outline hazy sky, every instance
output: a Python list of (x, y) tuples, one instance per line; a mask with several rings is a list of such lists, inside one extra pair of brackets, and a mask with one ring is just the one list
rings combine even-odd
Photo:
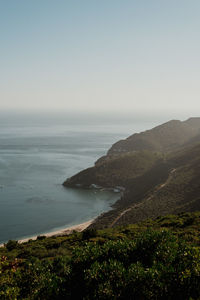
[(197, 114), (200, 106), (200, 0), (78, 0), (0, 0), (0, 110), (9, 109), (42, 109), (100, 111), (114, 111), (118, 112), (135, 111), (184, 111), (191, 115)]

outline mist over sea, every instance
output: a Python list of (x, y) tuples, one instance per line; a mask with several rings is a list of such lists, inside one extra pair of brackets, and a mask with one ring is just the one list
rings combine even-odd
[(61, 185), (65, 179), (85, 168), (92, 166), (99, 157), (104, 155), (113, 143), (136, 132), (148, 129), (159, 123), (152, 120), (133, 118), (116, 119), (111, 116), (100, 116), (96, 117), (68, 114), (57, 115), (0, 113), (0, 243), (13, 239), (18, 239), (48, 232), (87, 221), (110, 209), (111, 205), (119, 198), (119, 194), (111, 192), (65, 188)]

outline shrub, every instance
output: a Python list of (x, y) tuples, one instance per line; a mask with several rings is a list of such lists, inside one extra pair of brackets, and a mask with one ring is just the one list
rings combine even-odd
[(18, 241), (13, 240), (9, 240), (6, 245), (5, 245), (7, 250), (9, 251), (13, 251), (12, 250), (17, 248), (18, 246)]
[(42, 240), (46, 239), (46, 236), (42, 235), (38, 235), (40, 236), (37, 236), (37, 240)]
[(88, 229), (84, 230), (82, 234), (82, 238), (83, 240), (87, 240), (91, 238), (93, 238), (97, 236), (97, 230), (92, 228), (93, 229)]
[[(0, 299), (40, 299), (51, 300), (74, 299), (78, 300), (103, 299), (109, 300), (114, 299), (124, 299), (128, 300), (135, 299), (200, 299), (200, 260), (198, 227), (194, 227), (199, 221), (199, 216), (192, 225), (191, 232), (179, 226), (175, 231), (163, 230), (163, 227), (159, 230), (147, 229), (143, 226), (141, 232), (134, 228), (124, 233), (124, 228), (99, 232), (87, 230), (84, 234), (80, 233), (66, 237), (52, 238), (19, 245), (14, 241), (9, 241), (7, 246), (0, 250), (2, 257), (0, 261)], [(194, 246), (194, 240), (189, 241), (188, 235), (196, 237), (198, 242)], [(171, 217), (171, 225), (174, 221), (174, 217)], [(14, 255), (21, 259), (13, 259)], [(97, 241), (103, 238), (101, 244)], [(184, 216), (180, 220), (189, 218)], [(154, 222), (148, 222), (152, 226)], [(184, 236), (185, 241), (181, 240)]]

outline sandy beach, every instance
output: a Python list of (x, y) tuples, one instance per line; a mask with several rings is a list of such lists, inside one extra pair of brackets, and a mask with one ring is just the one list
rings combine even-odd
[[(69, 227), (67, 227), (63, 229), (55, 231), (49, 232), (50, 233), (40, 234), (40, 235), (48, 237), (57, 236), (66, 235), (70, 234), (74, 231), (80, 232), (82, 231), (91, 225), (94, 220), (95, 219), (93, 219), (86, 222)], [(30, 239), (35, 240), (37, 239), (38, 235), (34, 236), (32, 236), (27, 238), (18, 240), (19, 243), (24, 243), (29, 241)], [(4, 245), (5, 244), (0, 244), (0, 247), (3, 247)]]

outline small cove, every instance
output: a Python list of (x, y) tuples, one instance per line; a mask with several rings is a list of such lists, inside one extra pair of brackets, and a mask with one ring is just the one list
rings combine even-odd
[(132, 128), (136, 128), (145, 129), (146, 123), (118, 125), (113, 123), (108, 124), (84, 122), (81, 125), (81, 119), (78, 123), (58, 119), (50, 120), (37, 119), (37, 122), (24, 119), (13, 119), (9, 121), (9, 116), (6, 118), (1, 118), (0, 127), (0, 243), (6, 242), (10, 239), (19, 239), (52, 231), (85, 222), (96, 217), (103, 212), (108, 211), (120, 196), (119, 194), (109, 191), (87, 190), (63, 188), (62, 183), (66, 178), (71, 176), (85, 168), (92, 166), (100, 156), (105, 155), (110, 146), (118, 140), (126, 137), (132, 133)]

